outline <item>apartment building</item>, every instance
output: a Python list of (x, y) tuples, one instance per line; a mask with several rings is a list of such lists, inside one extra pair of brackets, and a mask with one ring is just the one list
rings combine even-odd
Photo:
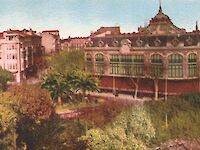
[(47, 54), (49, 54), (58, 52), (61, 48), (60, 42), (60, 38), (59, 31), (57, 30), (45, 30), (44, 32), (43, 30), (41, 34), (42, 38), (42, 46), (44, 47), (46, 55)]
[(7, 70), (13, 73), (16, 79), (16, 82), (20, 82), (24, 79), (25, 79), (31, 74), (33, 74), (35, 65), (35, 57), (41, 54), (41, 37), (36, 34), (36, 32), (31, 29), (29, 30), (10, 30), (12, 29), (0, 33), (0, 65), (2, 68)]
[(72, 49), (85, 48), (87, 43), (89, 42), (90, 38), (88, 37), (70, 37), (66, 39), (62, 39), (61, 42), (61, 49), (64, 50), (69, 50), (70, 48)]

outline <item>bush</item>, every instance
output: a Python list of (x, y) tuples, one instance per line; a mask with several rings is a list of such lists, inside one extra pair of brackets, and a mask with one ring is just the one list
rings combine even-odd
[(87, 131), (85, 136), (82, 136), (81, 140), (85, 141), (87, 148), (90, 149), (96, 150), (101, 149), (109, 150), (110, 149), (128, 149), (141, 150), (146, 149), (149, 144), (150, 140), (155, 137), (155, 131), (151, 123), (150, 117), (148, 115), (143, 107), (137, 107), (139, 108), (131, 107), (124, 111), (114, 119), (111, 123), (107, 124), (104, 128), (93, 128)]

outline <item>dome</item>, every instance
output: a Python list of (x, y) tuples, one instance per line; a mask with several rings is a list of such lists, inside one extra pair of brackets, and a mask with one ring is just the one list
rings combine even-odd
[(167, 16), (167, 15), (163, 13), (161, 6), (160, 6), (158, 14), (153, 18), (151, 19), (150, 23), (170, 23), (171, 22), (171, 18), (170, 20), (169, 16)]
[(139, 27), (138, 29), (139, 33), (154, 34), (170, 34), (185, 33), (185, 29), (181, 29), (175, 26), (172, 22), (168, 15), (167, 15), (163, 13), (161, 5), (160, 5), (158, 13), (151, 19), (148, 26), (144, 27)]

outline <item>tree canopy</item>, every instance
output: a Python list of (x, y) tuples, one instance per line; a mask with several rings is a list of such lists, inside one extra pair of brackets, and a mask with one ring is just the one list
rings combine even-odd
[(53, 112), (53, 107), (51, 99), (48, 93), (44, 90), (40, 88), (35, 85), (31, 85), (23, 84), (18, 86), (18, 85), (13, 87), (10, 91), (12, 96), (16, 99), (18, 106), (19, 104), (17, 112), (22, 116), (23, 116), (27, 117), (31, 119), (46, 119), (50, 117)]
[(43, 81), (41, 85), (41, 87), (48, 90), (53, 100), (57, 100), (60, 102), (62, 97), (70, 97), (70, 95), (75, 94), (78, 92), (80, 92), (84, 95), (82, 96), (86, 96), (86, 92), (91, 91), (98, 91), (98, 86), (97, 88), (98, 82), (92, 75), (80, 70), (75, 70), (70, 72), (69, 72), (66, 74), (56, 73), (52, 73), (48, 75), (44, 76)]
[(80, 49), (78, 50), (72, 49), (74, 50), (68, 51), (61, 51), (61, 52), (50, 57), (49, 56), (48, 63), (49, 65), (52, 70), (59, 73), (66, 74), (71, 71), (76, 70), (83, 70), (85, 66), (84, 53), (84, 51)]
[(15, 127), (16, 129), (16, 122), (15, 122), (18, 116), (16, 112), (15, 112), (13, 108), (16, 107), (16, 102), (13, 98), (10, 93), (1, 93), (0, 96), (0, 149), (2, 149), (6, 148), (11, 149), (13, 145), (13, 138), (11, 138), (14, 131), (13, 130)]
[(8, 81), (12, 81), (14, 78), (13, 74), (10, 72), (4, 69), (3, 70), (0, 66), (0, 90), (5, 90), (6, 88), (7, 83)]

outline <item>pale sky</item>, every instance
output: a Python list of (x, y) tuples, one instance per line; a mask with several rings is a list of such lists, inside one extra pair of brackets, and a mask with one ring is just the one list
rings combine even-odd
[[(90, 32), (96, 30), (102, 26), (120, 26), (122, 32), (132, 32), (137, 31), (137, 28), (141, 25), (147, 24), (150, 19), (158, 13), (159, 0), (0, 0), (0, 31), (6, 30), (10, 28), (15, 29), (31, 28), (38, 31), (53, 29), (59, 29), (61, 37), (67, 38), (69, 36), (73, 37), (76, 36), (86, 36), (90, 35)], [(172, 20), (174, 24), (181, 28), (186, 28), (186, 30), (190, 31), (194, 29), (196, 20), (199, 20), (199, 26), (200, 24), (200, 0), (162, 0), (162, 4), (163, 10)]]

